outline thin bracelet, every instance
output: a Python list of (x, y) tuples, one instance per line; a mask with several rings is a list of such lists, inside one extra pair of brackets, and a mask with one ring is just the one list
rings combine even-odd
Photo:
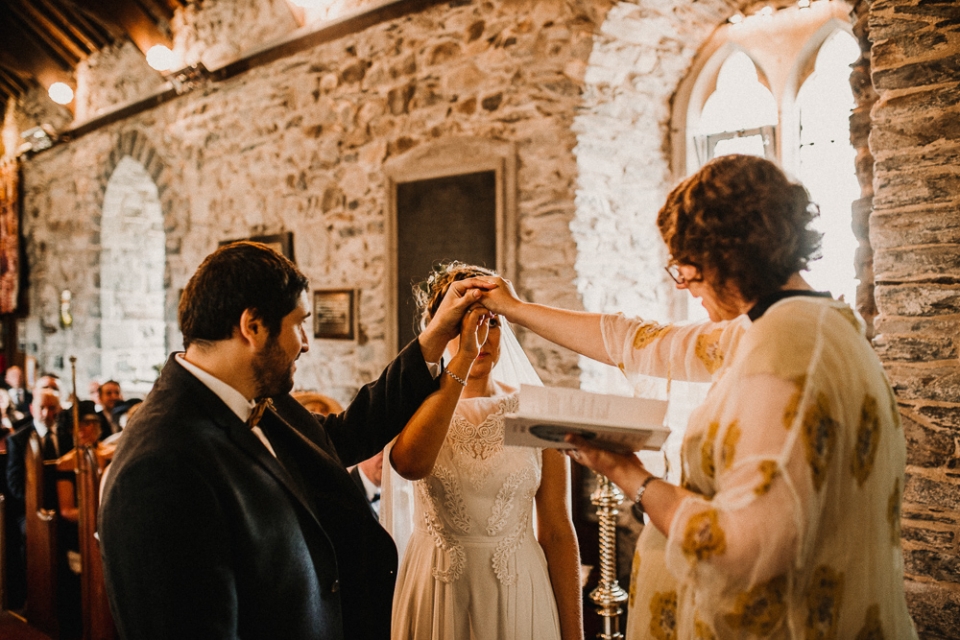
[(644, 480), (638, 489), (634, 497), (633, 502), (638, 506), (641, 511), (644, 511), (643, 506), (641, 500), (646, 490), (648, 484), (649, 484), (653, 481), (658, 479), (657, 477), (651, 474)]
[(464, 379), (460, 377), (448, 369), (445, 369), (445, 372), (457, 382), (465, 387), (467, 383)]

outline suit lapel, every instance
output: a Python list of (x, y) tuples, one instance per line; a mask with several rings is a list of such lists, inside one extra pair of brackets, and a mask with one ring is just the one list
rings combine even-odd
[[(170, 360), (164, 370), (164, 375), (169, 372), (173, 386), (178, 387), (190, 398), (194, 400), (213, 422), (223, 429), (229, 439), (280, 483), (307, 512), (312, 520), (322, 529), (314, 506), (303, 490), (277, 459), (271, 454), (249, 426), (240, 419), (215, 393), (189, 372), (174, 361), (176, 355), (171, 355)], [(298, 434), (313, 450), (321, 451), (307, 440)], [(287, 428), (296, 433), (294, 429), (287, 424)], [(278, 415), (277, 420), (286, 424)]]

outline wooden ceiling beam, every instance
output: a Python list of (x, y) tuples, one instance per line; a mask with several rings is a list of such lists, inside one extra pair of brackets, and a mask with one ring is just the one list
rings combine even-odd
[(173, 44), (169, 34), (163, 31), (154, 18), (137, 3), (123, 0), (89, 0), (86, 4), (87, 9), (100, 19), (112, 22), (122, 28), (133, 43), (145, 54), (153, 45), (162, 44), (169, 47)]
[(11, 95), (17, 95), (26, 91), (30, 88), (29, 79), (23, 77), (14, 71), (1, 65), (0, 66), (0, 83), (3, 87), (4, 92)]
[[(34, 19), (35, 8), (20, 2), (8, 2), (3, 4), (7, 14), (6, 20), (0, 19), (0, 28), (5, 27), (8, 32), (18, 31), (21, 42), (29, 40), (35, 49), (44, 51), (49, 58), (58, 62), (61, 67), (72, 70), (85, 56), (69, 43), (65, 43), (59, 33), (52, 33), (48, 20), (38, 24)], [(18, 47), (11, 47), (15, 51), (20, 51)]]
[(169, 24), (175, 14), (176, 6), (171, 6), (170, 3), (163, 0), (133, 0), (139, 5), (144, 12), (151, 16), (153, 20), (162, 31), (170, 32)]
[[(19, 20), (13, 13), (7, 12), (5, 16), (0, 8), (0, 42), (3, 42), (3, 56), (0, 60), (1, 64), (23, 76), (33, 76), (44, 88), (57, 81), (72, 83), (74, 67), (70, 60), (65, 59), (56, 52), (49, 49), (44, 41), (39, 41), (29, 36), (29, 32), (23, 26), (18, 24)], [(15, 57), (9, 52), (17, 52)]]
[(71, 35), (89, 55), (109, 44), (122, 34), (118, 32), (113, 32), (99, 21), (90, 18), (82, 8), (78, 7), (67, 0), (32, 0), (33, 4), (38, 5), (37, 10), (49, 16), (51, 20), (55, 21), (61, 30)]

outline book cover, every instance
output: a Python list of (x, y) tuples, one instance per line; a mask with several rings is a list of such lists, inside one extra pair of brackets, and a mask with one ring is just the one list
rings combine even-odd
[(596, 446), (618, 452), (631, 452), (643, 449), (658, 450), (671, 432), (664, 424), (667, 407), (667, 401), (600, 394), (574, 389), (521, 385), (518, 412), (505, 416), (505, 445), (565, 449), (572, 447), (563, 440), (567, 434), (574, 433), (590, 441)]

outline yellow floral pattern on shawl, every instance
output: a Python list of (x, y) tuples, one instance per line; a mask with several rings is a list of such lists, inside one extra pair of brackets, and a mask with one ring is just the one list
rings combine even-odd
[(639, 549), (635, 549), (631, 571), (628, 606), (632, 608), (634, 605), (638, 583), (637, 576), (639, 571), (641, 560)]
[(670, 327), (666, 325), (663, 325), (653, 322), (641, 324), (637, 329), (633, 341), (633, 348), (639, 350), (649, 345), (663, 334), (668, 331)]
[(713, 508), (692, 516), (687, 523), (682, 546), (683, 553), (693, 562), (707, 559), (713, 556), (723, 554), (726, 550), (726, 539), (724, 531), (720, 526), (718, 512)]
[(801, 376), (793, 380), (796, 388), (787, 405), (784, 412), (783, 421), (784, 428), (788, 430), (791, 429), (797, 415), (804, 391), (806, 382), (806, 376)]
[(860, 422), (856, 436), (856, 442), (852, 453), (851, 470), (859, 485), (862, 486), (869, 476), (872, 470), (878, 449), (880, 434), (880, 419), (878, 413), (878, 404), (876, 399), (867, 393), (864, 399), (861, 410)]
[(714, 421), (709, 424), (707, 433), (701, 445), (701, 467), (705, 475), (711, 479), (715, 479), (714, 446), (714, 442), (719, 430), (720, 425), (718, 421)]
[(855, 640), (885, 640), (885, 635), (879, 617), (879, 605), (873, 604), (866, 611), (864, 625), (858, 633)]
[(809, 407), (803, 419), (803, 435), (806, 448), (807, 459), (811, 469), (813, 483), (816, 490), (820, 490), (825, 480), (829, 465), (835, 451), (839, 430), (839, 425), (830, 414), (829, 402), (825, 394), (819, 393), (815, 402)]
[(713, 374), (723, 365), (724, 355), (720, 348), (719, 343), (723, 330), (721, 327), (709, 333), (697, 336), (695, 348), (695, 356), (702, 362), (709, 373)]
[(727, 428), (723, 441), (720, 458), (722, 469), (727, 470), (732, 466), (735, 456), (737, 444), (741, 435), (741, 431), (737, 421), (733, 421)]
[(902, 500), (900, 482), (899, 478), (895, 480), (893, 490), (888, 500), (887, 518), (890, 526), (890, 537), (893, 545), (899, 547), (901, 535), (901, 502)]
[(741, 629), (758, 636), (766, 636), (773, 632), (784, 618), (787, 608), (786, 597), (787, 579), (785, 575), (780, 575), (764, 583), (759, 584), (750, 590), (739, 595), (736, 600), (733, 611), (725, 615), (726, 622), (734, 629)]
[(694, 626), (694, 636), (695, 640), (717, 640), (716, 636), (712, 628), (706, 623), (701, 620), (699, 616), (695, 615)]
[(677, 615), (678, 597), (676, 591), (656, 592), (650, 601), (650, 631), (653, 637), (659, 640), (676, 640), (677, 634)]
[(837, 632), (837, 623), (839, 618), (842, 601), (844, 581), (844, 575), (825, 565), (821, 565), (814, 571), (806, 598), (807, 610), (806, 632), (805, 639), (810, 640), (835, 640)]
[(770, 460), (765, 460), (760, 462), (759, 467), (759, 472), (764, 479), (754, 488), (754, 493), (759, 496), (765, 495), (770, 489), (774, 480), (780, 475), (779, 465), (774, 461)]

